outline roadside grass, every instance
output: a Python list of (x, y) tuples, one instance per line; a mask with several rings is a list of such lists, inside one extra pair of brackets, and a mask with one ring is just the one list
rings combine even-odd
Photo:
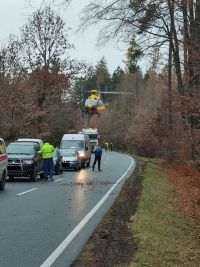
[(168, 181), (166, 176), (158, 166), (148, 161), (145, 167), (143, 181), (143, 189), (138, 208), (136, 213), (129, 224), (131, 230), (138, 241), (138, 249), (130, 266), (135, 267), (142, 267), (146, 266), (153, 267), (187, 267), (196, 267), (200, 266), (200, 227), (197, 222), (185, 217), (179, 212), (175, 208), (173, 204), (174, 194), (173, 188)]

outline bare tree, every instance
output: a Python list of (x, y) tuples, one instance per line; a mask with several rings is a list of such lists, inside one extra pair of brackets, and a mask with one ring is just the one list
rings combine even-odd
[(21, 31), (22, 40), (23, 46), (25, 52), (24, 63), (27, 62), (28, 63), (28, 67), (32, 69), (32, 70), (45, 67), (45, 68), (49, 69), (56, 65), (56, 66), (63, 67), (63, 65), (70, 64), (69, 55), (67, 57), (67, 51), (73, 47), (68, 40), (68, 30), (62, 18), (55, 14), (55, 13), (50, 7), (46, 7), (41, 10), (37, 10), (23, 27)]

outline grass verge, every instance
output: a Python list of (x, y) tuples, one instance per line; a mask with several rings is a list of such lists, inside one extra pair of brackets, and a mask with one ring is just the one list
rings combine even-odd
[(138, 241), (138, 248), (133, 261), (129, 266), (138, 267), (142, 267), (146, 266), (155, 267), (187, 267), (195, 267), (200, 266), (200, 226), (195, 222), (185, 217), (173, 208), (173, 203), (174, 195), (173, 188), (169, 183), (166, 176), (157, 165), (148, 162), (145, 168), (143, 183), (143, 189), (138, 208), (133, 220), (129, 225), (131, 230)]

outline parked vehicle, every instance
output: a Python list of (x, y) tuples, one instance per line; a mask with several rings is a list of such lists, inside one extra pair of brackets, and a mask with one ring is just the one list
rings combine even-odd
[(38, 150), (40, 149), (38, 144), (33, 142), (23, 142), (19, 141), (21, 142), (13, 142), (9, 144), (8, 144), (7, 148), (8, 160), (8, 176), (11, 180), (15, 177), (30, 177), (32, 181), (37, 181), (37, 177), (38, 173), (42, 179), (43, 171), (43, 162), (40, 151)]
[(44, 144), (42, 139), (34, 138), (20, 138), (16, 140), (18, 141), (16, 142), (33, 142), (38, 144), (40, 148), (44, 145), (42, 144)]
[(5, 181), (7, 177), (7, 169), (8, 159), (6, 150), (6, 146), (4, 141), (1, 137), (0, 139), (0, 190), (4, 190), (5, 188)]
[(62, 161), (62, 157), (61, 153), (59, 149), (55, 149), (53, 154), (54, 170), (54, 171), (56, 175), (63, 172)]
[(73, 169), (77, 170), (77, 171), (81, 169), (81, 157), (77, 151), (72, 149), (61, 149), (60, 152), (62, 156), (62, 166), (63, 170), (69, 169)]
[(61, 142), (60, 148), (63, 149), (73, 149), (78, 151), (79, 155), (81, 155), (81, 167), (84, 168), (86, 164), (87, 168), (90, 164), (91, 158), (91, 149), (89, 136), (85, 134), (64, 134), (62, 139)]
[(85, 129), (84, 127), (80, 133), (86, 134), (88, 135), (90, 139), (91, 151), (94, 152), (95, 148), (95, 147), (99, 145), (99, 141), (100, 135), (98, 133), (98, 129), (96, 128), (92, 129), (94, 128), (87, 128)]

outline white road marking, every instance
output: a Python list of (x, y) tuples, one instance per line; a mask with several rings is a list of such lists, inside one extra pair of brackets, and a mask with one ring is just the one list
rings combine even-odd
[(53, 252), (40, 266), (41, 267), (50, 267), (67, 247), (71, 242), (83, 228), (94, 215), (101, 207), (118, 184), (120, 183), (130, 170), (134, 164), (136, 162), (132, 159), (134, 158), (128, 157), (131, 159), (131, 163), (128, 169), (127, 170), (117, 181), (109, 190), (99, 202), (94, 207), (82, 220), (73, 230), (64, 240)]
[(17, 194), (17, 196), (20, 196), (30, 192), (38, 189), (39, 188), (34, 188), (29, 190), (28, 190), (21, 193)]
[(53, 182), (58, 182), (67, 178), (61, 178), (56, 180)]

